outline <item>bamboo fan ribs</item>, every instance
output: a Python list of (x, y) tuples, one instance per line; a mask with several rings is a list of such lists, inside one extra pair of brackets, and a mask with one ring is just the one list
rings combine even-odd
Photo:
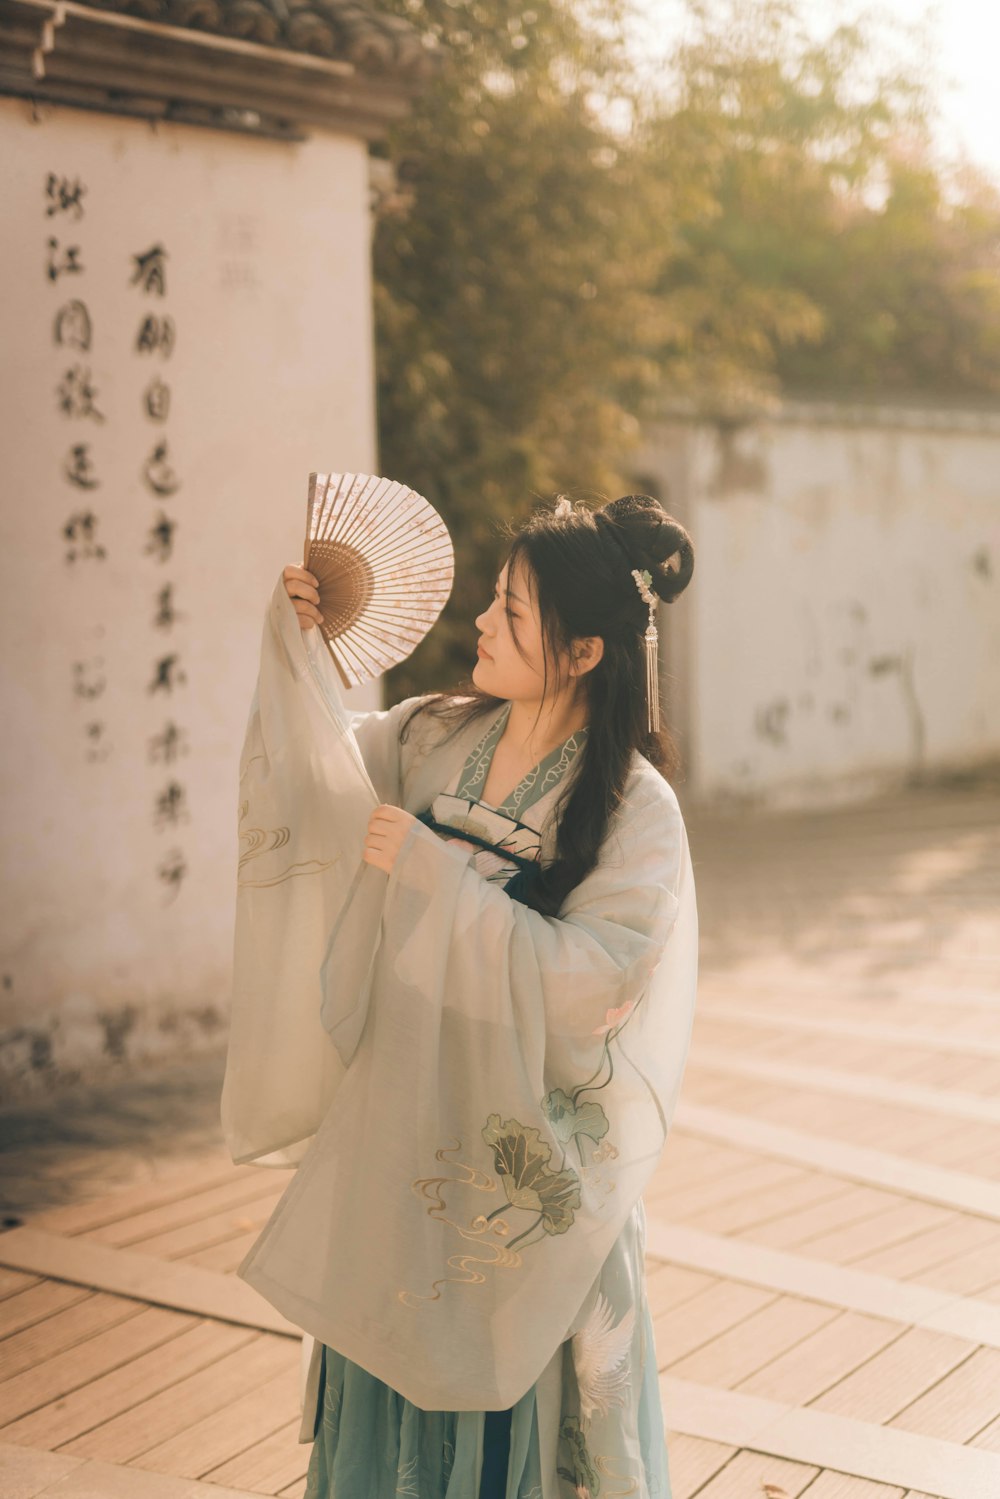
[(309, 479), (304, 566), (317, 577), (321, 618), (320, 629), (345, 687), (353, 687), (376, 676), (408, 657), (432, 627), (450, 595), (455, 562), (451, 540), (443, 521), (426, 499), (401, 483), (373, 475), (311, 473)]

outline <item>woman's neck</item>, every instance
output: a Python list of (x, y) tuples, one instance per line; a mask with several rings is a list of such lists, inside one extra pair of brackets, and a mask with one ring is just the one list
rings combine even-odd
[(562, 693), (549, 704), (542, 706), (536, 701), (512, 699), (509, 716), (502, 736), (508, 748), (520, 748), (530, 764), (538, 763), (551, 751), (588, 723), (587, 706), (586, 701), (575, 701), (569, 693)]

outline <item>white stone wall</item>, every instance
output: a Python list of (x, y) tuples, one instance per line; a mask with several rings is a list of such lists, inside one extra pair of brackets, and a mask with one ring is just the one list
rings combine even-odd
[[(235, 891), (238, 759), (257, 668), (261, 626), (272, 587), (285, 561), (301, 561), (308, 473), (313, 469), (376, 470), (366, 145), (321, 131), (296, 144), (124, 118), (0, 97), (0, 154), (4, 163), (2, 361), (0, 411), (3, 486), (0, 609), (4, 733), (0, 793), (3, 845), (0, 1078), (6, 1092), (224, 1038)], [(140, 257), (160, 246), (163, 283), (135, 275)], [(57, 317), (73, 301), (84, 304), (90, 326), (89, 349), (80, 313)], [(354, 701), (377, 701), (372, 687)]]
[(796, 406), (726, 433), (708, 425), (668, 424), (650, 436), (636, 469), (661, 485), (694, 537), (697, 565), (690, 592), (675, 608), (690, 607), (684, 660), (676, 668), (691, 684), (673, 716), (687, 752), (687, 786), (701, 800), (808, 806), (864, 796), (920, 776), (959, 772), (1000, 760), (1000, 418), (961, 412)]

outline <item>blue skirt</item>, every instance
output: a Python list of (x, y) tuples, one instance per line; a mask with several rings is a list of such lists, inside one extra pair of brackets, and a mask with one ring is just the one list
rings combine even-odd
[(323, 1344), (318, 1397), (319, 1415), (303, 1499), (492, 1499), (542, 1499), (534, 1386), (514, 1407), (504, 1411), (424, 1411), (351, 1360)]
[[(316, 1430), (308, 1470), (304, 1499), (543, 1499), (535, 1385), (506, 1411), (424, 1411), (360, 1366), (322, 1344)], [(671, 1494), (651, 1318), (644, 1300), (648, 1347), (638, 1414), (646, 1493), (653, 1499), (670, 1499)], [(560, 1477), (573, 1480), (570, 1449), (559, 1464)], [(571, 1481), (560, 1485), (560, 1492), (579, 1493)]]

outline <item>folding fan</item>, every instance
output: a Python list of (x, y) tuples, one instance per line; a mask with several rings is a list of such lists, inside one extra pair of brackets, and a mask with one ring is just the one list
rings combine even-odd
[(353, 687), (376, 676), (409, 656), (434, 624), (450, 594), (454, 570), (452, 542), (443, 521), (426, 499), (401, 483), (373, 475), (311, 473), (309, 479), (304, 566), (317, 577), (322, 620), (319, 626), (345, 687)]

